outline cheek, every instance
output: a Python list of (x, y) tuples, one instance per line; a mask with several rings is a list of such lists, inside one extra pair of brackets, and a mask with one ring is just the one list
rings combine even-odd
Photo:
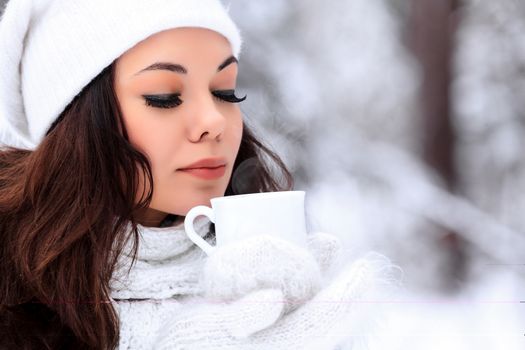
[[(130, 142), (135, 148), (146, 156), (150, 162), (154, 185), (161, 188), (169, 184), (169, 182), (175, 169), (175, 165), (173, 162), (173, 154), (176, 153), (179, 146), (175, 140), (180, 139), (174, 132), (173, 127), (165, 125), (156, 121), (147, 120), (141, 112), (141, 115), (127, 115), (127, 119), (126, 126)], [(139, 182), (137, 190), (137, 199), (144, 191), (149, 192), (149, 185), (145, 182), (142, 173), (139, 177)], [(158, 191), (155, 191), (151, 205), (154, 205), (158, 196)]]
[(139, 102), (128, 103), (127, 108), (123, 108), (123, 117), (130, 142), (137, 149), (149, 157), (153, 169), (157, 169), (159, 164), (170, 164), (169, 156), (173, 154), (174, 150), (177, 146), (175, 140), (179, 138), (177, 127), (169, 123), (167, 116), (159, 115), (151, 111), (150, 108)]
[(234, 149), (236, 154), (237, 153), (242, 139), (243, 133), (243, 121), (242, 116), (240, 112), (238, 112), (230, 125), (229, 139), (228, 141), (233, 151)]

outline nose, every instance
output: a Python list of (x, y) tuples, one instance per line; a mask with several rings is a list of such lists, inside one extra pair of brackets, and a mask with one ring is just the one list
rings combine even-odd
[(188, 124), (188, 138), (192, 143), (200, 142), (207, 139), (219, 142), (222, 138), (226, 125), (226, 118), (217, 107), (213, 101), (213, 97), (207, 98), (200, 98), (191, 109), (191, 111), (188, 115), (187, 126)]

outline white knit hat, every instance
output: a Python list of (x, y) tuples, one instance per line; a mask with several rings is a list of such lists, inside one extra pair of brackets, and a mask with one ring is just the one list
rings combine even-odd
[(35, 149), (42, 140), (51, 124), (80, 91), (110, 63), (139, 42), (160, 31), (178, 27), (199, 27), (211, 29), (221, 34), (229, 40), (234, 56), (239, 57), (242, 40), (238, 29), (219, 0), (9, 0), (0, 23), (0, 146), (7, 145), (27, 149)]

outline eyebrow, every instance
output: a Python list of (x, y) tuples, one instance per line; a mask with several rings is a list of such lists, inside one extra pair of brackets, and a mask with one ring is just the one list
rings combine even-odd
[[(165, 70), (181, 74), (187, 74), (187, 69), (183, 66), (179, 64), (168, 62), (156, 62), (136, 73), (135, 75), (141, 74), (141, 73), (146, 71), (161, 70)], [(222, 63), (217, 67), (217, 73), (224, 69), (229, 65), (233, 63), (238, 63), (238, 59), (233, 56), (230, 56)]]

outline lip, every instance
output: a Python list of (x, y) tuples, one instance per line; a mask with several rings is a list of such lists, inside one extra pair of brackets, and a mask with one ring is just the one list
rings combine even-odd
[(223, 166), (227, 165), (226, 164), (226, 159), (224, 158), (205, 158), (191, 164), (183, 168), (177, 169), (180, 170), (185, 170), (203, 168), (215, 168)]
[(217, 179), (221, 177), (225, 174), (226, 166), (224, 165), (219, 167), (213, 168), (205, 168), (183, 169), (179, 169), (179, 171), (204, 179), (208, 180)]
[(226, 166), (226, 160), (223, 158), (206, 158), (191, 164), (184, 168), (176, 169), (179, 171), (204, 179), (209, 180), (216, 179), (221, 177), (225, 174)]

